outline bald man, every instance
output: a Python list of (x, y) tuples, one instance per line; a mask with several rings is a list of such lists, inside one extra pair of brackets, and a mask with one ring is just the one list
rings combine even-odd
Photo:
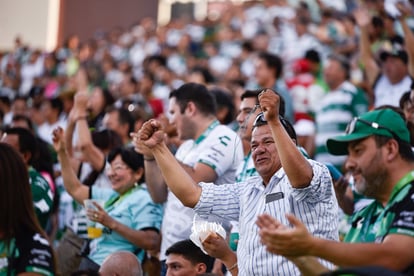
[(140, 263), (137, 258), (133, 253), (126, 251), (118, 251), (120, 252), (115, 252), (108, 256), (104, 261), (101, 266), (99, 271), (101, 276), (142, 276), (143, 274)]

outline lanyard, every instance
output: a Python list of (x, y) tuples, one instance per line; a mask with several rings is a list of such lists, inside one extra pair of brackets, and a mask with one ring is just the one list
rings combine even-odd
[(247, 173), (246, 168), (247, 170), (247, 165), (248, 165), (251, 154), (251, 151), (249, 151), (249, 153), (245, 156), (244, 161), (243, 168), (240, 174), (237, 178), (239, 178), (235, 180), (238, 182), (240, 182), (245, 181), (245, 180)]
[(393, 189), (390, 197), (389, 202), (391, 202), (398, 192), (405, 186), (410, 183), (414, 180), (414, 171), (410, 171), (410, 172), (406, 174), (403, 178), (399, 180), (395, 187)]
[(198, 144), (202, 142), (211, 132), (214, 128), (220, 124), (218, 120), (214, 120), (204, 132), (195, 140), (195, 144)]
[(118, 205), (129, 195), (134, 191), (137, 190), (141, 189), (141, 187), (142, 186), (139, 185), (135, 186), (122, 195), (113, 197), (107, 201), (104, 205), (104, 209), (106, 210), (110, 207), (112, 206), (114, 207)]

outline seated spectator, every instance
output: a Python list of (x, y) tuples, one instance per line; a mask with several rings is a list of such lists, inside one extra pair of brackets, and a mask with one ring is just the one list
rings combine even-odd
[(142, 276), (143, 274), (142, 270), (141, 265), (137, 258), (133, 253), (126, 251), (119, 251), (113, 253), (106, 257), (101, 266), (99, 270), (101, 276)]
[(135, 153), (132, 149), (118, 148), (112, 151), (108, 157), (109, 166), (107, 172), (112, 184), (112, 189), (85, 186), (79, 180), (70, 166), (70, 160), (66, 150), (63, 129), (57, 128), (53, 133), (54, 146), (62, 168), (62, 175), (66, 191), (81, 205), (87, 198), (105, 200), (104, 207), (95, 205), (99, 210), (86, 212), (91, 221), (104, 225), (102, 236), (93, 240), (91, 246), (91, 251), (83, 261), (88, 262), (89, 266), (84, 266), (82, 261), (79, 269), (91, 268), (97, 270), (107, 256), (113, 252), (122, 250), (132, 252), (142, 261), (146, 250), (159, 250), (160, 236), (159, 230), (162, 217), (162, 205), (154, 204), (149, 194), (143, 185), (144, 179), (143, 156)]
[[(80, 179), (81, 183), (89, 187), (93, 186), (103, 188), (111, 188), (111, 182), (105, 172), (105, 168), (109, 166), (106, 157), (111, 150), (122, 145), (121, 138), (113, 131), (107, 129), (90, 131), (88, 125), (87, 116), (88, 112), (87, 108), (89, 96), (86, 92), (77, 92), (74, 98), (74, 106), (70, 112), (68, 118), (66, 132), (66, 142), (68, 154), (71, 156), (71, 166), (73, 170)], [(61, 193), (60, 216), (60, 230), (64, 231), (56, 249), (56, 253), (58, 261), (59, 271), (65, 275), (71, 275), (79, 266), (81, 259), (80, 255), (82, 246), (87, 238), (87, 221), (86, 212), (82, 205), (73, 200), (71, 196), (64, 190), (63, 183), (60, 183)], [(76, 140), (75, 144), (72, 140)]]

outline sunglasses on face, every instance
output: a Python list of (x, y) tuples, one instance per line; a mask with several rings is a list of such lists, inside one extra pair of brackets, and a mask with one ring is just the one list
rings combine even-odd
[(346, 134), (351, 134), (355, 131), (356, 123), (359, 122), (360, 122), (371, 127), (371, 128), (378, 129), (383, 129), (389, 132), (395, 139), (399, 140), (399, 136), (393, 131), (387, 127), (379, 125), (378, 123), (374, 122), (367, 121), (363, 119), (356, 117), (354, 117), (351, 122), (347, 125), (347, 127), (345, 131)]

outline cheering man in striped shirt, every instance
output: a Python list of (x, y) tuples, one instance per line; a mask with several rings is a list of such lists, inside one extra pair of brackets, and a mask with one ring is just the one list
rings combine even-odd
[(259, 102), (263, 113), (258, 115), (254, 125), (251, 145), (254, 164), (260, 176), (249, 178), (243, 183), (223, 185), (219, 186), (204, 182), (196, 183), (181, 167), (169, 150), (164, 141), (164, 134), (158, 121), (152, 120), (146, 122), (134, 138), (135, 144), (144, 145), (152, 152), (169, 188), (185, 206), (192, 207), (200, 217), (218, 216), (230, 220), (239, 221), (240, 234), (237, 252), (238, 262), (233, 264), (224, 261), (225, 265), (233, 270), (238, 265), (239, 275), (300, 275), (296, 266), (283, 257), (269, 253), (260, 241), (256, 220), (258, 215), (265, 213), (270, 215), (283, 223), (288, 223), (285, 213), (293, 213), (302, 220), (313, 235), (333, 240), (338, 240), (337, 216), (338, 208), (332, 183), (328, 170), (325, 165), (305, 158), (296, 147), (294, 130), (286, 120), (279, 116), (279, 108), (280, 96), (268, 89), (259, 94)]

